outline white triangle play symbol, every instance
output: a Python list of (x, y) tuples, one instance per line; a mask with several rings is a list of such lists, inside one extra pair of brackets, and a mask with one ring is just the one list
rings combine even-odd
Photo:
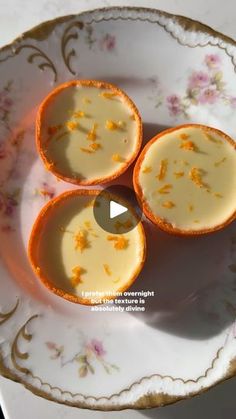
[(128, 209), (124, 206), (114, 201), (110, 201), (110, 219), (112, 219), (128, 211)]

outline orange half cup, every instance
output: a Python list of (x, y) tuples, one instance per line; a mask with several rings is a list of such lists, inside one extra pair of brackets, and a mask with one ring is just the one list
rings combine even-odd
[[(150, 221), (161, 229), (171, 234), (181, 236), (196, 236), (211, 233), (219, 230), (225, 227), (236, 219), (236, 204), (235, 200), (236, 180), (236, 144), (233, 139), (218, 129), (198, 124), (184, 124), (161, 132), (151, 139), (146, 145), (139, 156), (136, 162), (133, 174), (133, 184), (139, 202), (145, 215)], [(214, 193), (215, 206), (224, 198), (220, 193), (214, 192), (205, 188), (204, 181), (204, 172), (207, 173), (208, 167), (204, 167), (204, 158), (208, 155), (198, 144), (195, 138), (192, 142), (191, 135), (187, 134), (193, 130), (199, 130), (206, 135), (206, 143), (216, 140), (215, 146), (219, 148), (219, 153), (221, 145), (228, 145), (228, 155), (226, 160), (223, 150), (219, 158), (214, 162), (212, 166), (223, 168), (223, 165), (233, 157), (235, 165), (231, 163), (231, 173), (228, 167), (230, 175), (227, 177), (226, 182), (232, 182), (232, 199), (234, 203), (234, 207), (231, 212), (224, 220), (211, 226), (206, 225), (201, 228), (184, 228), (178, 226), (174, 219), (171, 221), (164, 216), (159, 214), (158, 211), (154, 212), (144, 193), (144, 189), (141, 183), (140, 178), (142, 171), (147, 172), (152, 169), (145, 167), (146, 157), (150, 152), (154, 153), (154, 145), (160, 146), (160, 140), (164, 146), (164, 141), (168, 141), (167, 135), (174, 133), (180, 144), (173, 148), (173, 153), (169, 153), (168, 158), (171, 163), (166, 170), (167, 175), (158, 183), (159, 178), (164, 172), (158, 160), (158, 148), (156, 154), (158, 163), (155, 168), (155, 179), (152, 180), (153, 190), (155, 194), (157, 189), (165, 192), (164, 198), (169, 204), (169, 209), (165, 212), (170, 214), (175, 204), (171, 205), (171, 193), (174, 189), (172, 186), (168, 177), (168, 171), (172, 164), (172, 171), (174, 171), (173, 163), (178, 164), (176, 157), (176, 147), (185, 148), (186, 164), (190, 153), (196, 152), (195, 157), (196, 159), (195, 164), (184, 167), (179, 172), (175, 169), (177, 173), (181, 174), (182, 179), (188, 177), (187, 182), (191, 182), (191, 176), (195, 174), (203, 173), (203, 180), (202, 185), (193, 185), (200, 190), (209, 195)], [(166, 185), (171, 185), (172, 189), (163, 189)], [(200, 179), (192, 177), (192, 181), (196, 181)], [(197, 204), (201, 207), (201, 198)], [(179, 178), (176, 183), (182, 181)], [(194, 166), (197, 171), (193, 172)], [(201, 157), (203, 166), (201, 168)]]
[[(57, 87), (44, 99), (39, 108), (36, 121), (36, 143), (38, 151), (45, 165), (46, 169), (53, 173), (56, 177), (68, 182), (79, 185), (94, 185), (109, 182), (116, 178), (126, 171), (138, 155), (142, 141), (142, 123), (138, 109), (126, 93), (116, 86), (107, 82), (92, 80), (72, 80)], [(86, 89), (79, 100), (79, 106), (73, 97), (73, 93), (79, 92), (73, 88)], [(100, 112), (103, 106), (105, 115), (96, 117), (96, 112)], [(96, 173), (92, 175), (86, 172), (96, 166)], [(73, 164), (67, 159), (70, 152)], [(125, 121), (119, 119), (120, 115), (124, 115)], [(94, 94), (94, 90), (90, 89), (98, 89), (98, 95)], [(121, 154), (117, 153), (116, 147), (120, 148)], [(74, 139), (70, 141), (69, 135), (73, 135)], [(65, 112), (61, 110), (61, 106), (65, 106)], [(93, 98), (86, 97), (93, 93)], [(119, 104), (124, 104), (123, 110)], [(113, 152), (108, 147), (114, 147)], [(91, 106), (95, 107), (91, 113)], [(116, 107), (110, 115), (111, 109)]]
[[(34, 224), (29, 241), (28, 250), (28, 257), (35, 273), (45, 286), (53, 293), (71, 302), (86, 305), (91, 305), (103, 303), (105, 299), (114, 299), (117, 293), (123, 292), (131, 286), (143, 268), (146, 255), (146, 242), (144, 230), (141, 221), (131, 230), (120, 234), (112, 235), (103, 230), (96, 222), (93, 216), (93, 206), (99, 204), (97, 198), (101, 191), (97, 190), (86, 190), (80, 189), (63, 193), (50, 201), (43, 207)], [(123, 199), (109, 193), (106, 199), (112, 198), (129, 209), (127, 217), (134, 221), (139, 220), (135, 210)]]

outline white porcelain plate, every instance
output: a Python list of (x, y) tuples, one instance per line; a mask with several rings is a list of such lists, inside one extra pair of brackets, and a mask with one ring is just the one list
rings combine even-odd
[[(144, 124), (145, 142), (163, 128), (190, 121), (215, 126), (236, 138), (236, 46), (235, 42), (194, 21), (148, 9), (126, 8), (109, 8), (57, 19), (34, 28), (0, 51), (0, 265), (0, 370), (3, 375), (24, 385), (37, 395), (72, 406), (106, 410), (158, 406), (195, 395), (236, 373), (236, 242), (235, 223), (222, 231), (208, 236), (188, 239), (169, 236), (144, 221), (148, 242), (148, 254), (145, 268), (131, 290), (155, 291), (155, 296), (146, 298), (145, 312), (91, 312), (90, 308), (70, 303), (49, 293), (34, 275), (27, 259), (27, 243), (32, 225), (40, 209), (49, 199), (72, 186), (56, 180), (43, 166), (36, 152), (34, 137), (35, 117), (38, 105), (48, 92), (59, 83), (75, 78), (93, 78), (115, 83), (128, 93), (140, 109)], [(131, 185), (132, 170), (116, 182)]]

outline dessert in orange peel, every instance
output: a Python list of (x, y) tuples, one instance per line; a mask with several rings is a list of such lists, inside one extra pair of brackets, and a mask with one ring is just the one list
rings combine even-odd
[(155, 136), (144, 148), (135, 165), (133, 181), (135, 190), (145, 214), (151, 221), (162, 229), (170, 233), (180, 235), (196, 235), (214, 232), (224, 227), (236, 219), (236, 142), (218, 129), (196, 124), (187, 124), (178, 127), (169, 129)]
[[(134, 228), (128, 232), (121, 225), (117, 225), (117, 234), (109, 234), (98, 225), (94, 217), (93, 206), (103, 204), (100, 200), (113, 198), (110, 193), (99, 195), (100, 190), (88, 190), (80, 189), (66, 192), (48, 202), (41, 211), (32, 229), (28, 250), (29, 258), (36, 274), (50, 291), (72, 302), (89, 305), (97, 304), (97, 293), (104, 298), (111, 299), (116, 292), (122, 292), (129, 288), (139, 274), (143, 267), (146, 253), (146, 243), (144, 231), (141, 222), (136, 225), (137, 215), (133, 208), (121, 198), (114, 196), (115, 200), (129, 209), (125, 223), (133, 223)], [(110, 223), (118, 223), (115, 218)]]
[(57, 87), (48, 95), (39, 108), (36, 124), (36, 141), (38, 150), (47, 169), (59, 178), (78, 185), (93, 185), (110, 181), (122, 174), (135, 159), (140, 149), (142, 140), (142, 125), (140, 116), (136, 107), (129, 97), (119, 88), (106, 82), (91, 80), (72, 80)]

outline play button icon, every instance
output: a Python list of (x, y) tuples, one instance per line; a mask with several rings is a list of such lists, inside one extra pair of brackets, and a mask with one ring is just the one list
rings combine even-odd
[(128, 208), (114, 201), (110, 201), (110, 218), (112, 219), (121, 215), (128, 211)]
[(95, 220), (102, 229), (111, 234), (123, 234), (133, 229), (140, 221), (142, 216), (142, 212), (138, 203), (134, 192), (132, 189), (122, 185), (114, 185), (102, 190), (97, 196), (95, 200), (93, 209)]

